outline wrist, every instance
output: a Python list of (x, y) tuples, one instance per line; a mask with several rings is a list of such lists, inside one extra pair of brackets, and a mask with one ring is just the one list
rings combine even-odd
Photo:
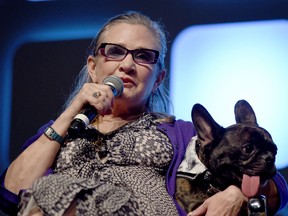
[(64, 137), (60, 136), (52, 127), (48, 126), (45, 131), (44, 133), (47, 138), (49, 139), (57, 142), (61, 145), (62, 145), (64, 141)]

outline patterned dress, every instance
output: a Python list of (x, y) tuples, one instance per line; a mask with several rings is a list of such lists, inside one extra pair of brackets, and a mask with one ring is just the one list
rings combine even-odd
[(73, 200), (76, 200), (77, 205), (76, 210), (76, 215), (147, 215), (151, 216), (156, 215), (178, 215), (176, 208), (172, 199), (167, 193), (165, 183), (165, 175), (173, 155), (172, 145), (166, 136), (156, 129), (157, 124), (157, 118), (152, 114), (143, 114), (138, 120), (131, 122), (108, 134), (101, 134), (91, 125), (83, 135), (76, 139), (68, 139), (61, 149), (54, 166), (54, 174), (43, 177), (36, 181), (30, 189), (21, 194), (21, 198), (19, 215), (25, 215), (23, 212), (27, 211), (33, 207), (38, 206), (45, 215), (63, 215)]

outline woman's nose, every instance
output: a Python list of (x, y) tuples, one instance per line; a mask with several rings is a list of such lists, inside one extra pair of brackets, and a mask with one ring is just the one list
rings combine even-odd
[(128, 53), (126, 57), (121, 61), (120, 66), (125, 73), (128, 73), (135, 70), (136, 66), (136, 64), (131, 53)]

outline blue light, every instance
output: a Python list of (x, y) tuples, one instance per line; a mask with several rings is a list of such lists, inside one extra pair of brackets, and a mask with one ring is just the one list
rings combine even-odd
[(205, 106), (217, 122), (225, 126), (235, 123), (233, 110), (235, 102), (240, 99), (246, 99), (253, 107), (255, 111), (259, 125), (267, 129), (271, 134), (278, 147), (277, 159), (276, 164), (278, 169), (288, 166), (286, 133), (288, 102), (288, 87), (287, 83), (288, 79), (288, 22), (284, 20), (275, 20), (273, 21), (265, 21), (225, 24), (219, 24), (196, 26), (189, 27), (180, 33), (173, 44), (171, 56), (171, 72), (170, 83), (171, 95), (174, 106), (174, 114), (179, 118), (187, 120), (191, 120), (191, 109), (194, 103), (200, 103)]

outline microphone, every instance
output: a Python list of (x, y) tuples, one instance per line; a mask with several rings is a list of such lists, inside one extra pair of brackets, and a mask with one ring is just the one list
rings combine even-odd
[[(72, 137), (76, 137), (78, 134), (82, 133), (89, 124), (98, 114), (98, 113), (94, 106), (88, 105), (81, 113), (77, 114), (71, 123), (71, 124), (68, 130), (68, 134)], [(109, 76), (104, 79), (102, 84), (110, 86), (111, 89), (113, 93), (114, 97), (116, 97), (122, 94), (124, 86), (123, 82), (119, 77), (111, 75), (112, 76)]]

